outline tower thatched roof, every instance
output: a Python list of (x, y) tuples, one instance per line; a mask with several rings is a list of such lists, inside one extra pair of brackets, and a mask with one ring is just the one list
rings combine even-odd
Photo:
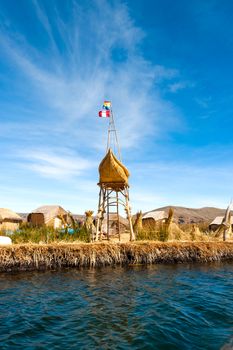
[(128, 179), (129, 175), (130, 175), (128, 170), (116, 157), (113, 153), (111, 149), (109, 149), (106, 155), (101, 162), (99, 166), (99, 183), (102, 184), (110, 184), (111, 187), (118, 186), (124, 186), (128, 185)]

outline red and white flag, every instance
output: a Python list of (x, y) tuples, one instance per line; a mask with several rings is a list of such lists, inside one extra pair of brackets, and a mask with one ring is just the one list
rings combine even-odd
[(99, 111), (99, 117), (110, 117), (110, 110), (101, 110), (103, 111)]

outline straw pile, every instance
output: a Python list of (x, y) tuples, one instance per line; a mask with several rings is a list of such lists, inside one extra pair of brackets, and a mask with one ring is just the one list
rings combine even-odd
[(225, 260), (233, 260), (233, 243), (225, 242), (199, 242), (175, 243), (169, 242), (165, 243), (155, 242), (139, 242), (135, 243), (99, 243), (87, 244), (83, 243), (77, 244), (59, 244), (39, 245), (34, 244), (16, 245), (0, 248), (0, 271), (15, 271), (38, 270), (54, 269), (68, 267), (97, 267), (109, 265), (143, 264), (166, 263), (203, 262), (209, 262)]

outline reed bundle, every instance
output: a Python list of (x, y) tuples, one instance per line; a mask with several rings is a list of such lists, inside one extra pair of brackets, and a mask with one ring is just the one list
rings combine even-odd
[(10, 246), (0, 247), (0, 271), (15, 271), (38, 270), (54, 269), (68, 267), (97, 267), (109, 265), (143, 264), (166, 263), (203, 262), (209, 262), (225, 260), (233, 260), (233, 243), (225, 242), (168, 242), (164, 243), (158, 242), (137, 242), (135, 243), (98, 243), (88, 244), (84, 243), (74, 244), (50, 244), (46, 245), (32, 244), (14, 245)]

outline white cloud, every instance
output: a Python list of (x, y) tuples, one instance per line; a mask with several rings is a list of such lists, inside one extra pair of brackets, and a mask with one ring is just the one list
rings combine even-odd
[(204, 109), (208, 109), (212, 100), (212, 99), (209, 95), (209, 97), (200, 98), (196, 98), (195, 100), (198, 105)]
[(51, 150), (43, 150), (32, 150), (27, 152), (23, 152), (19, 153), (19, 156), (22, 160), (21, 165), (26, 168), (31, 170), (43, 176), (52, 178), (57, 179), (63, 179), (67, 180), (69, 178), (76, 177), (80, 176), (83, 172), (96, 166), (95, 162), (85, 159), (79, 156), (73, 156), (69, 154), (64, 154), (64, 149), (62, 155), (60, 148), (56, 151), (51, 152)]
[[(146, 147), (151, 147), (150, 140), (154, 143), (161, 135), (175, 129), (182, 130), (182, 125), (177, 126), (180, 116), (173, 104), (163, 99), (160, 93), (160, 83), (164, 89), (164, 83), (174, 93), (193, 85), (189, 81), (175, 81), (181, 78), (178, 70), (150, 63), (143, 56), (139, 48), (145, 33), (135, 25), (125, 5), (119, 1), (113, 2), (94, 0), (88, 9), (84, 9), (81, 0), (79, 5), (73, 0), (69, 19), (66, 24), (55, 5), (60, 2), (51, 2), (53, 9), (53, 17), (48, 16), (41, 2), (33, 0), (34, 9), (41, 27), (48, 43), (46, 50), (39, 50), (27, 41), (27, 37), (16, 33), (12, 35), (6, 30), (0, 29), (0, 39), (2, 50), (8, 59), (6, 64), (10, 64), (14, 75), (11, 86), (20, 94), (20, 99), (16, 100), (10, 114), (14, 116), (9, 122), (5, 113), (0, 124), (0, 135), (10, 140), (20, 149), (24, 147), (31, 151), (15, 152), (15, 160), (9, 166), (31, 171), (22, 171), (28, 179), (33, 172), (42, 177), (39, 182), (37, 176), (31, 186), (45, 186), (47, 193), (35, 193), (36, 198), (30, 201), (29, 192), (23, 206), (39, 206), (42, 201), (62, 203), (76, 212), (82, 212), (86, 208), (96, 209), (97, 202), (97, 167), (105, 150), (107, 129), (107, 121), (96, 116), (104, 98), (112, 100), (121, 147), (139, 149), (141, 159), (146, 159), (149, 153)], [(131, 194), (133, 211), (140, 209), (147, 210), (169, 204), (183, 203), (183, 205), (198, 205), (197, 193), (204, 193), (199, 196), (200, 203), (212, 198), (209, 192), (215, 193), (215, 197), (222, 203), (232, 189), (228, 184), (233, 169), (229, 167), (227, 171), (213, 167), (196, 166), (187, 164), (163, 163), (153, 164), (149, 163), (131, 164), (130, 170), (133, 174)], [(5, 193), (5, 201), (13, 203), (18, 192), (18, 205), (21, 205), (22, 192), (16, 191), (17, 185), (10, 197)], [(55, 189), (53, 179), (66, 181), (67, 194), (58, 185)], [(9, 168), (2, 171), (2, 179), (7, 182), (8, 172), (13, 171)], [(27, 111), (19, 104), (24, 99), (24, 106), (31, 102)], [(7, 154), (12, 147), (9, 142), (5, 147)]]
[(179, 91), (184, 89), (193, 87), (194, 85), (193, 83), (186, 81), (178, 81), (180, 82), (175, 82), (171, 84), (168, 85), (168, 89), (171, 93), (175, 93)]
[(82, 191), (77, 191), (77, 187), (72, 185), (72, 191), (65, 186), (54, 187), (49, 190), (41, 187), (37, 189), (31, 186), (23, 185), (13, 188), (12, 186), (0, 185), (1, 198), (0, 203), (0, 207), (4, 207), (9, 208), (17, 212), (29, 212), (35, 209), (40, 206), (45, 205), (60, 205), (66, 209), (76, 213), (83, 214), (87, 210), (91, 209), (96, 211), (98, 202), (98, 189), (95, 183), (95, 189), (93, 188), (91, 194), (89, 191), (89, 187), (85, 187), (88, 183), (85, 180), (77, 183), (82, 187)]
[[(178, 75), (177, 70), (151, 64), (142, 57), (139, 49), (139, 45), (144, 35), (143, 31), (135, 25), (129, 15), (127, 8), (124, 4), (117, 2), (112, 5), (108, 2), (96, 0), (91, 8), (83, 10), (81, 6), (74, 2), (72, 12), (74, 17), (70, 19), (69, 26), (65, 26), (62, 18), (58, 15), (58, 11), (54, 7), (54, 18), (50, 19), (37, 1), (33, 1), (38, 19), (46, 33), (51, 47), (51, 54), (40, 52), (28, 44), (25, 38), (17, 36), (13, 38), (3, 31), (1, 35), (1, 41), (6, 52), (21, 72), (27, 77), (32, 94), (37, 96), (42, 103), (47, 105), (49, 118), (54, 122), (54, 129), (58, 125), (69, 133), (71, 137), (75, 137), (87, 147), (99, 147), (106, 136), (102, 132), (103, 126), (96, 116), (104, 98), (108, 98), (112, 100), (117, 119), (116, 123), (119, 130), (122, 147), (136, 147), (145, 136), (159, 134), (161, 113), (170, 115), (170, 119), (177, 118), (177, 112), (171, 105), (161, 98), (158, 87), (154, 88), (161, 80), (170, 79)], [(64, 57), (60, 54), (55, 40), (50, 21), (52, 21), (66, 50)], [(123, 59), (116, 63), (118, 53), (123, 53)], [(144, 122), (144, 115), (150, 115), (149, 123)], [(45, 121), (46, 116), (41, 116), (41, 124)], [(106, 20), (100, 21), (100, 17)], [(50, 171), (47, 167), (46, 172)], [(87, 21), (90, 25), (86, 25)]]
[(146, 211), (169, 205), (174, 205), (186, 207), (197, 208), (207, 206), (222, 207), (226, 207), (232, 197), (233, 187), (231, 182), (232, 166), (219, 167), (199, 165), (191, 163), (177, 163), (173, 162), (161, 163), (155, 163), (157, 164), (145, 163), (131, 165), (131, 169), (133, 176), (130, 182), (131, 196), (131, 204), (134, 213), (139, 210)]
[(169, 80), (177, 77), (178, 75), (179, 77), (179, 71), (177, 69), (173, 69), (165, 68), (165, 67), (160, 65), (156, 65), (154, 68), (154, 70), (156, 77), (157, 82), (161, 81), (162, 80)]

